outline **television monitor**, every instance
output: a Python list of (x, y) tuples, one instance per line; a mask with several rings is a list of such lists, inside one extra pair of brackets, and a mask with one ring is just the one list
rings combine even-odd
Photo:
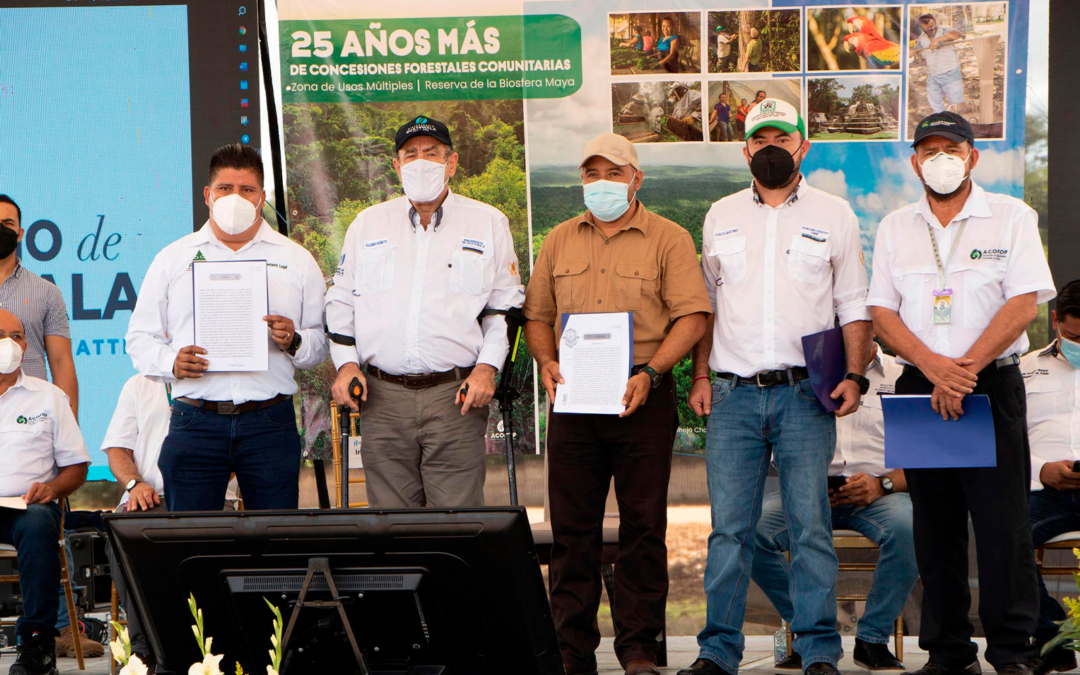
[[(233, 672), (237, 660), (249, 674), (267, 671), (273, 615), (263, 598), (278, 606), (287, 625), (310, 567), (325, 559), (349, 624), (372, 675), (543, 675), (563, 672), (559, 648), (525, 510), (521, 508), (484, 508), (463, 510), (228, 512), (171, 514), (163, 513), (114, 515), (105, 517), (118, 563), (145, 620), (148, 639), (159, 659), (158, 674), (186, 673), (192, 663), (201, 660), (187, 603), (192, 593), (203, 612), (205, 633), (213, 639), (212, 653), (225, 655), (222, 671)], [(286, 650), (287, 667), (281, 675), (304, 675), (360, 672), (337, 608), (303, 606)], [(324, 575), (314, 574), (305, 601), (326, 603), (333, 600)]]

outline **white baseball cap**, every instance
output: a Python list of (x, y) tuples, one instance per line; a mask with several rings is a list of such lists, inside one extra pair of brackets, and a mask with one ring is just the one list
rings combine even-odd
[(778, 99), (767, 98), (752, 107), (746, 116), (746, 130), (745, 139), (749, 139), (756, 131), (764, 127), (772, 127), (780, 129), (788, 133), (799, 132), (804, 140), (806, 136), (804, 123), (797, 109), (789, 103)]

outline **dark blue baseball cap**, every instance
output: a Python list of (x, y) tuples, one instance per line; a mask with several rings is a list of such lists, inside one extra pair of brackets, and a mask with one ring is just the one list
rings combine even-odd
[(974, 146), (975, 137), (970, 123), (960, 115), (947, 111), (935, 113), (924, 118), (917, 125), (912, 146), (913, 149), (924, 139), (931, 136), (940, 136), (956, 142), (967, 142)]
[(420, 116), (402, 125), (396, 133), (394, 150), (396, 154), (404, 144), (414, 137), (419, 136), (429, 136), (453, 148), (449, 130), (445, 124), (426, 116)]

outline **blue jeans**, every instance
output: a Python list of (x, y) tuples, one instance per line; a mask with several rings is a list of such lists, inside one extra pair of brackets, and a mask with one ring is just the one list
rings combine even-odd
[(301, 447), (291, 400), (234, 415), (220, 414), (176, 400), (173, 404), (169, 432), (163, 443), (158, 465), (163, 475), (167, 511), (222, 511), (231, 472), (235, 472), (246, 510), (293, 509), (298, 508), (298, 485), (301, 457)]
[[(1031, 492), (1029, 498), (1029, 514), (1033, 544), (1037, 548), (1056, 536), (1072, 531), (1080, 530), (1080, 490), (1060, 491), (1050, 488), (1044, 488), (1043, 490)], [(1057, 635), (1059, 627), (1056, 623), (1066, 619), (1066, 613), (1058, 602), (1049, 593), (1041, 573), (1039, 577), (1040, 595), (1040, 615), (1035, 634), (1036, 641), (1041, 645)], [(1074, 582), (1071, 577), (1058, 577), (1067, 580), (1070, 595), (1075, 592), (1072, 587)]]
[(929, 103), (934, 113), (945, 111), (947, 105), (944, 99), (948, 100), (948, 105), (954, 105), (964, 101), (963, 83), (960, 68), (938, 75), (927, 74), (926, 92)]
[(720, 142), (724, 142), (735, 141), (736, 140), (730, 121), (718, 121), (717, 128), (718, 137)]
[[(879, 546), (880, 554), (866, 603), (865, 613), (858, 622), (856, 637), (864, 642), (887, 645), (895, 621), (902, 611), (918, 577), (912, 530), (912, 508), (909, 494), (895, 493), (880, 498), (868, 506), (841, 505), (832, 508), (832, 530), (856, 530)], [(792, 622), (794, 614), (789, 583), (791, 574), (785, 553), (790, 547), (790, 534), (779, 493), (765, 497), (762, 515), (756, 530), (757, 550), (753, 561), (752, 578), (767, 596), (785, 621)]]
[(712, 660), (729, 673), (737, 673), (745, 642), (741, 631), (755, 550), (754, 534), (759, 520), (770, 459), (774, 459), (779, 473), (782, 503), (792, 532), (792, 589), (794, 650), (801, 655), (804, 667), (819, 662), (836, 665), (842, 647), (836, 627), (835, 581), (838, 563), (832, 544), (830, 507), (827, 492), (827, 473), (835, 448), (835, 417), (821, 408), (808, 380), (792, 386), (760, 387), (744, 381), (737, 384), (718, 378), (712, 393), (711, 414), (707, 425), (706, 461), (713, 530), (709, 537), (704, 583), (707, 600), (707, 623), (698, 637), (701, 658)]
[(57, 504), (30, 504), (25, 511), (0, 510), (0, 543), (14, 545), (17, 551), (19, 582), (23, 597), (24, 610), (16, 624), (16, 633), (20, 638), (27, 637), (37, 632), (52, 636), (59, 635), (56, 629), (58, 605), (57, 589), (60, 585), (60, 564), (58, 543), (61, 535), (61, 511)]

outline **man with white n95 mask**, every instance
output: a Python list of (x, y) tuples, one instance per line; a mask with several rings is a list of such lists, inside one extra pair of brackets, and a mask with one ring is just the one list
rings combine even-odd
[(364, 420), (362, 454), (369, 503), (376, 508), (455, 507), (483, 505), (485, 438), (489, 403), (495, 391), (495, 377), (508, 352), (505, 313), (522, 305), (524, 294), (507, 217), (493, 207), (453, 193), (447, 185), (459, 166), (448, 128), (442, 123), (421, 115), (397, 130), (394, 161), (405, 195), (363, 210), (350, 225), (332, 287), (327, 291), (325, 308), (331, 355), (339, 373), (332, 388), (335, 402), (357, 408), (348, 391), (353, 378), (363, 383)]
[[(165, 503), (169, 511), (222, 510), (230, 475), (235, 473), (247, 510), (297, 508), (301, 451), (292, 398), (298, 389), (294, 376), (296, 368), (311, 369), (325, 361), (327, 350), (322, 318), (323, 274), (309, 251), (275, 230), (259, 216), (264, 200), (262, 159), (252, 146), (236, 144), (222, 147), (213, 154), (204, 198), (211, 211), (208, 224), (164, 248), (150, 265), (129, 324), (126, 347), (138, 372), (152, 380), (172, 384), (172, 408), (169, 429), (157, 461), (164, 480)], [(267, 324), (268, 369), (250, 372), (206, 372), (215, 355), (195, 344), (192, 268), (195, 261), (243, 261), (266, 260), (269, 313), (263, 319)]]

